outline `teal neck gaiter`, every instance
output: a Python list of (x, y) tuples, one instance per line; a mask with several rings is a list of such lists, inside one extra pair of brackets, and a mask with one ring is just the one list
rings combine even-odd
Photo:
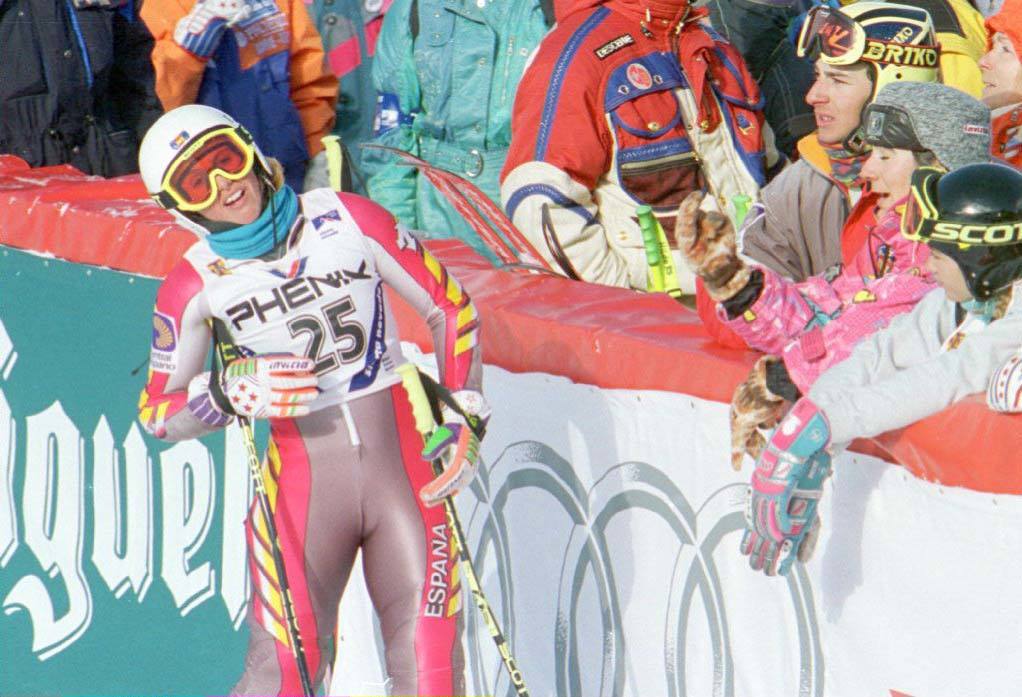
[(973, 298), (960, 304), (963, 309), (970, 314), (976, 316), (982, 320), (985, 324), (989, 324), (993, 319), (997, 304), (997, 298), (995, 297), (985, 301), (981, 301)]
[(284, 240), (298, 214), (298, 198), (293, 190), (286, 184), (273, 194), (260, 216), (250, 224), (238, 226), (225, 231), (213, 233), (206, 238), (213, 251), (221, 257), (235, 259), (250, 259), (259, 257), (271, 251), (277, 242)]

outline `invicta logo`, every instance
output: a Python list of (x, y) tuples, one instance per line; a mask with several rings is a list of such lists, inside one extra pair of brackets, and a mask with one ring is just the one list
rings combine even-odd
[(990, 225), (979, 225), (948, 222), (939, 222), (934, 225), (933, 230), (929, 236), (932, 241), (949, 242), (956, 242), (962, 245), (974, 245), (993, 246), (1017, 244), (1022, 241), (1022, 223)]
[(619, 50), (629, 45), (634, 44), (634, 39), (629, 33), (615, 38), (609, 42), (597, 48), (594, 52), (597, 57), (602, 60), (608, 57)]

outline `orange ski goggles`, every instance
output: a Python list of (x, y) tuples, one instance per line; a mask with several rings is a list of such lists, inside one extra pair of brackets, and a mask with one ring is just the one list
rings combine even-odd
[(927, 43), (903, 43), (924, 30), (918, 17), (892, 18), (892, 25), (904, 24), (904, 28), (892, 37), (870, 36), (859, 22), (840, 11), (825, 5), (817, 5), (808, 12), (796, 43), (796, 56), (818, 58), (831, 65), (846, 66), (861, 61), (910, 67), (936, 68), (939, 62), (939, 45)]
[(160, 192), (154, 197), (162, 207), (189, 212), (202, 211), (214, 202), (218, 194), (215, 176), (220, 175), (229, 180), (240, 180), (249, 174), (254, 164), (255, 151), (248, 132), (228, 125), (210, 130), (196, 138), (171, 164), (164, 175)]
[(866, 33), (858, 22), (839, 11), (824, 5), (820, 5), (813, 8), (808, 12), (796, 43), (796, 54), (800, 57), (809, 56), (814, 58), (819, 54), (828, 64), (841, 65), (849, 65), (858, 61), (862, 55), (866, 44)]

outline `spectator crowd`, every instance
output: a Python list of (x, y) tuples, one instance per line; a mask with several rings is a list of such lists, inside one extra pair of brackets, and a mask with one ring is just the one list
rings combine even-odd
[[(323, 137), (339, 135), (349, 186), (383, 206), (419, 238), (456, 237), (499, 264), (486, 239), (399, 150), (463, 177), (499, 206), (555, 273), (586, 282), (651, 292), (647, 244), (637, 208), (650, 207), (676, 265), (681, 301), (695, 307), (712, 338), (723, 345), (764, 351), (732, 402), (733, 464), (756, 458), (750, 528), (742, 547), (758, 569), (785, 570), (784, 543), (812, 538), (818, 482), (807, 473), (779, 500), (782, 455), (822, 464), (826, 449), (909, 423), (979, 391), (996, 411), (1022, 411), (1022, 289), (1022, 64), (1022, 0), (859, 0), (855, 2), (800, 0), (279, 0), (0, 0), (0, 150), (38, 167), (68, 162), (86, 173), (110, 177), (136, 172), (141, 138), (161, 114), (192, 103), (218, 108), (237, 121), (296, 193), (329, 186), (331, 165)], [(787, 511), (780, 534), (771, 516), (779, 505)]]

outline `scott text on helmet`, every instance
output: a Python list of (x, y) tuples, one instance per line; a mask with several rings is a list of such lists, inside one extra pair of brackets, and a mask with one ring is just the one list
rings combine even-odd
[(939, 222), (934, 225), (930, 238), (932, 241), (955, 242), (962, 244), (991, 246), (996, 245), (1010, 245), (1022, 242), (1022, 222), (991, 225), (983, 225), (949, 222)]

